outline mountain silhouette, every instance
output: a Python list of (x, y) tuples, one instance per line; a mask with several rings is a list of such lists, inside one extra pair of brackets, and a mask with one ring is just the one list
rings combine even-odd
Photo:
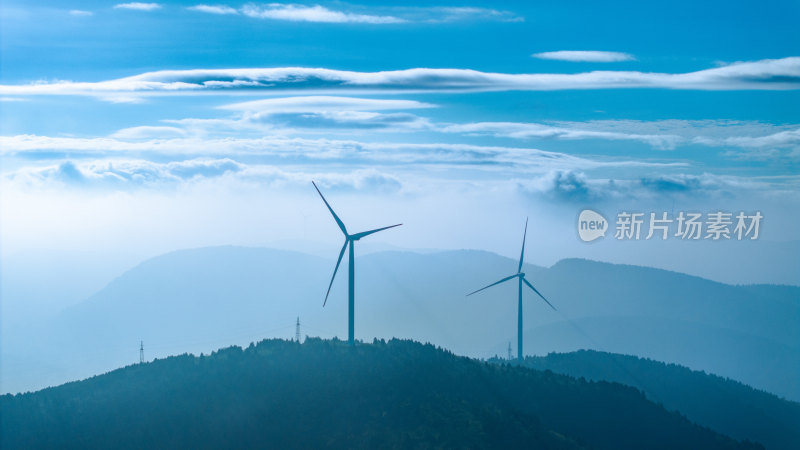
[[(226, 246), (177, 251), (142, 262), (87, 299), (39, 328), (30, 327), (28, 336), (5, 336), (5, 361), (40, 361), (32, 370), (4, 370), (3, 388), (11, 392), (47, 386), (113, 369), (137, 360), (139, 340), (144, 340), (147, 357), (203, 351), (234, 344), (244, 345), (261, 337), (293, 337), (295, 319), (300, 316), (304, 334), (329, 338), (347, 336), (346, 276), (335, 281), (326, 308), (322, 304), (335, 261), (290, 251)], [(785, 286), (732, 286), (665, 270), (570, 259), (545, 268), (525, 264), (526, 275), (559, 310), (555, 312), (525, 293), (525, 348), (528, 355), (591, 349), (641, 356), (725, 376), (793, 400), (800, 400), (800, 288)], [(505, 353), (509, 341), (516, 342), (516, 287), (501, 285), (467, 298), (465, 294), (516, 270), (517, 261), (487, 252), (463, 250), (424, 254), (392, 251), (357, 256), (355, 323), (355, 337), (364, 340), (398, 337), (434, 343), (457, 354), (483, 358)]]
[(349, 346), (338, 340), (307, 339), (303, 344), (281, 340), (265, 340), (246, 348), (230, 347), (206, 356), (183, 355), (130, 366), (88, 379), (32, 393), (0, 396), (1, 447), (5, 449), (66, 448), (393, 448), (423, 448), (668, 449), (762, 449), (758, 444), (736, 441), (698, 425), (647, 400), (638, 390), (615, 383), (592, 382), (526, 368), (484, 363), (412, 341), (392, 340)]

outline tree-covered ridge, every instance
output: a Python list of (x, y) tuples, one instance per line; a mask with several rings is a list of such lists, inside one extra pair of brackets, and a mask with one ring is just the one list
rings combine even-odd
[[(800, 404), (786, 400), (735, 381), (674, 364), (668, 364), (644, 358), (589, 350), (568, 353), (552, 353), (543, 357), (526, 356), (523, 366), (539, 370), (548, 370), (578, 378), (583, 377), (590, 380), (616, 382), (635, 387), (643, 391), (647, 397), (671, 411), (679, 411), (692, 421), (724, 434), (740, 439), (750, 439), (762, 443), (769, 449), (800, 449)], [(506, 364), (506, 360), (493, 358), (492, 362)]]
[(337, 340), (308, 339), (303, 343), (267, 339), (244, 349), (233, 346), (202, 357), (183, 355), (127, 367), (89, 379), (31, 393), (0, 396), (2, 448), (241, 448), (256, 447), (295, 448), (335, 447), (378, 448), (469, 448), (724, 449), (759, 448), (756, 444), (740, 443), (698, 425), (647, 400), (638, 390), (618, 384), (586, 381), (545, 371), (480, 362), (412, 341), (393, 340), (348, 346)]

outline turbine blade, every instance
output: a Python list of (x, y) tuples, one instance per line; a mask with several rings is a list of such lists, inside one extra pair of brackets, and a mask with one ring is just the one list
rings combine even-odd
[(332, 285), (341, 262), (349, 241), (350, 240), (346, 239), (339, 256), (332, 276), (326, 295), (325, 300), (323, 304), (323, 308), (325, 306), (331, 289)]
[(523, 277), (522, 276), (522, 281), (531, 289), (538, 295), (554, 310), (556, 310), (556, 309), (539, 291), (530, 283)]
[(521, 254), (518, 269), (518, 273), (520, 273), (522, 268), (524, 255), (525, 245), (527, 230), (528, 219), (526, 216), (526, 221), (524, 234), (523, 239)]
[(469, 296), (486, 289), (514, 278), (518, 276), (518, 274), (514, 274), (514, 275), (509, 276), (502, 279), (496, 282), (477, 290), (466, 295)]
[(359, 240), (359, 239), (364, 237), (384, 230), (402, 225), (403, 224), (395, 224), (395, 225), (384, 227), (355, 234), (350, 237), (354, 240)]
[(343, 233), (348, 237), (348, 234), (345, 226), (343, 223), (334, 211), (321, 192), (313, 180), (312, 183), (322, 199), (337, 223)]

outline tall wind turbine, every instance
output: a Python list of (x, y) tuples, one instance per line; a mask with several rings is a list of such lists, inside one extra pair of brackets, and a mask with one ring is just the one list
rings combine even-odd
[(518, 279), (518, 359), (520, 362), (523, 358), (523, 320), (522, 305), (523, 283), (536, 293), (540, 297), (555, 311), (555, 308), (533, 285), (526, 280), (525, 273), (521, 272), (523, 262), (528, 221), (526, 217), (525, 231), (524, 234), (521, 254), (517, 273), (502, 279), (496, 282), (468, 294), (469, 296), (493, 286), (497, 285), (516, 278)]
[(374, 233), (402, 225), (398, 224), (353, 234), (349, 234), (344, 224), (337, 215), (322, 194), (316, 184), (312, 180), (312, 183), (343, 233), (345, 237), (345, 241), (339, 256), (328, 288), (323, 306), (324, 307), (327, 301), (332, 285), (346, 249), (349, 247), (349, 259), (348, 306), (349, 310), (348, 319), (348, 344), (354, 345), (354, 242)]

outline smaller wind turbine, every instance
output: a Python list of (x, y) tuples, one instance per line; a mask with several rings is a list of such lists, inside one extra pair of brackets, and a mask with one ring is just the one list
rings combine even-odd
[(525, 279), (525, 273), (521, 272), (524, 256), (525, 244), (527, 229), (528, 219), (526, 218), (525, 230), (523, 238), (522, 249), (518, 267), (518, 273), (504, 278), (496, 282), (468, 294), (468, 296), (513, 279), (518, 277), (518, 359), (520, 362), (523, 358), (523, 322), (522, 305), (523, 283), (536, 293), (540, 297), (554, 310), (556, 309), (534, 286)]
[(323, 308), (326, 304), (332, 285), (346, 249), (349, 247), (349, 280), (348, 285), (349, 289), (348, 294), (348, 319), (348, 344), (354, 345), (354, 242), (359, 240), (364, 237), (384, 230), (402, 225), (398, 224), (353, 234), (349, 234), (344, 224), (336, 214), (322, 194), (313, 180), (312, 183), (343, 233), (345, 237), (345, 241), (339, 256), (323, 304)]

